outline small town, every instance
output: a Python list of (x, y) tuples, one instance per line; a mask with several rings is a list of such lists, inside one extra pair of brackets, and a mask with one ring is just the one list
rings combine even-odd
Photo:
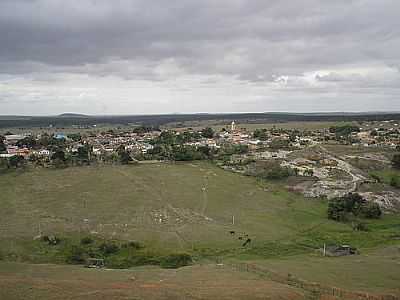
[(29, 132), (21, 134), (6, 132), (0, 136), (0, 158), (10, 158), (16, 156), (21, 156), (29, 162), (41, 158), (48, 162), (57, 151), (63, 151), (68, 159), (83, 153), (87, 156), (90, 154), (90, 160), (105, 161), (115, 159), (121, 150), (126, 151), (133, 160), (150, 160), (159, 158), (159, 160), (167, 160), (172, 157), (164, 154), (157, 146), (164, 144), (173, 145), (194, 150), (205, 147), (216, 152), (227, 145), (238, 146), (242, 151), (261, 158), (282, 158), (288, 150), (292, 151), (302, 149), (320, 144), (331, 143), (360, 147), (385, 148), (398, 150), (400, 146), (400, 121), (393, 121), (366, 122), (358, 126), (346, 124), (321, 130), (312, 130), (282, 129), (276, 126), (270, 129), (257, 129), (253, 131), (237, 126), (234, 121), (219, 131), (214, 131), (211, 127), (195, 130), (191, 128), (161, 129), (152, 127), (140, 126), (130, 130), (116, 129), (101, 132), (87, 131), (83, 133), (74, 133), (70, 134), (63, 132), (52, 134), (45, 133), (34, 134)]
[[(44, 133), (34, 134), (30, 133), (18, 134), (7, 132), (1, 137), (0, 156), (2, 168), (16, 168), (37, 167), (60, 168), (83, 165), (157, 163), (162, 162), (208, 160), (213, 161), (223, 169), (247, 175), (272, 179), (291, 177), (298, 177), (304, 180), (289, 184), (290, 189), (302, 193), (308, 197), (317, 197), (324, 196), (331, 198), (362, 190), (365, 197), (376, 202), (387, 209), (399, 209), (400, 197), (398, 191), (389, 191), (372, 192), (361, 185), (382, 180), (374, 172), (379, 170), (382, 166), (390, 166), (393, 153), (400, 152), (400, 127), (397, 119), (379, 122), (364, 122), (360, 124), (341, 124), (327, 128), (313, 130), (283, 129), (274, 124), (269, 128), (250, 130), (234, 121), (223, 126), (220, 130), (207, 127), (199, 129), (187, 128), (164, 129), (142, 126), (126, 129), (112, 129), (105, 131), (88, 131), (68, 134), (68, 130), (52, 134)], [(394, 175), (389, 182), (393, 188), (400, 186), (400, 179)], [(335, 153), (338, 146), (343, 148), (343, 154)]]

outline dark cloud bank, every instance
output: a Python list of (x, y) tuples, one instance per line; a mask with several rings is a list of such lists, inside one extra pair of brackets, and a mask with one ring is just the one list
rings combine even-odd
[(57, 113), (65, 111), (92, 113), (136, 113), (260, 111), (331, 111), (400, 110), (400, 2), (396, 0), (323, 1), (311, 0), (286, 1), (194, 0), (167, 1), (97, 0), (66, 1), (56, 0), (1, 0), (0, 8), (0, 114), (30, 113), (35, 114)]

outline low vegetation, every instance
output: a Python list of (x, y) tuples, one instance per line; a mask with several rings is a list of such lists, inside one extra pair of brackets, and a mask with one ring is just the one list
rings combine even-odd
[(2, 259), (6, 260), (30, 262), (32, 263), (45, 262), (75, 264), (81, 265), (88, 264), (90, 259), (103, 259), (106, 267), (110, 268), (121, 269), (137, 266), (152, 265), (157, 265), (166, 268), (178, 268), (192, 264), (192, 256), (187, 253), (163, 252), (145, 247), (141, 242), (133, 241), (106, 240), (88, 236), (83, 237), (80, 241), (73, 236), (75, 235), (57, 236), (53, 235), (49, 236), (45, 235), (39, 239), (32, 241), (27, 240), (19, 242), (19, 247), (23, 247), (28, 255), (14, 252), (2, 254)]
[(399, 170), (393, 169), (383, 169), (383, 170), (371, 172), (370, 176), (379, 183), (383, 183), (389, 185), (394, 188), (400, 188), (400, 174)]
[(394, 168), (399, 169), (400, 169), (400, 153), (396, 153), (396, 155), (395, 153), (392, 159), (392, 164)]
[(373, 219), (381, 218), (382, 212), (378, 204), (371, 202), (369, 202), (362, 198), (359, 194), (355, 193), (350, 193), (342, 197), (336, 198), (329, 201), (327, 213), (328, 213), (328, 218), (337, 221), (343, 222), (351, 220), (358, 217), (362, 218)]

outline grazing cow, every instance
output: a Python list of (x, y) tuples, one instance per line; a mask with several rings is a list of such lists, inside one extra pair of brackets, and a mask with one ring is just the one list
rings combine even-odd
[(244, 247), (250, 243), (251, 241), (251, 240), (249, 237), (243, 244), (242, 246)]
[(235, 234), (235, 231), (229, 231), (230, 234), (233, 235)]

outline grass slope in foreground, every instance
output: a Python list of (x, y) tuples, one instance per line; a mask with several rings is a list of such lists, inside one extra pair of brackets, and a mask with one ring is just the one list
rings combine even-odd
[[(162, 253), (177, 251), (190, 252), (199, 262), (204, 258), (228, 260), (275, 261), (284, 262), (275, 266), (283, 272), (296, 274), (290, 270), (294, 264), (288, 263), (286, 270), (284, 261), (302, 260), (306, 257), (314, 257), (317, 249), (325, 243), (347, 243), (359, 248), (363, 252), (371, 248), (399, 244), (395, 238), (399, 233), (400, 222), (398, 216), (386, 215), (380, 220), (368, 221), (369, 232), (354, 232), (349, 225), (329, 221), (326, 217), (326, 201), (306, 199), (300, 195), (287, 192), (283, 182), (261, 182), (254, 178), (242, 176), (224, 171), (208, 163), (188, 163), (183, 164), (157, 164), (149, 165), (70, 168), (61, 170), (40, 169), (22, 173), (9, 173), (0, 176), (0, 253), (15, 260), (33, 262), (61, 262), (38, 248), (33, 238), (40, 231), (44, 234), (54, 234), (58, 236), (79, 239), (89, 233), (106, 239), (135, 240), (145, 244), (148, 249)], [(247, 247), (242, 247), (243, 239), (247, 235), (252, 241)], [(318, 281), (319, 277), (316, 272), (309, 280)], [(380, 285), (385, 286), (385, 274), (382, 274)], [(342, 287), (354, 287), (347, 282), (341, 282)], [(321, 260), (317, 264), (322, 267), (325, 262)], [(235, 225), (231, 223), (235, 215)], [(233, 236), (229, 231), (236, 231)]]

